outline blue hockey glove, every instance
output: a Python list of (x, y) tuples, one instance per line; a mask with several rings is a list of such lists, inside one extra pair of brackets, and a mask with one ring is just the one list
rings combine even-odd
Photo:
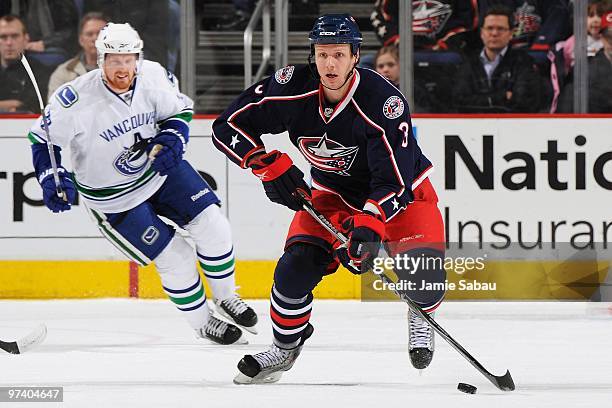
[(369, 213), (360, 213), (348, 218), (343, 224), (348, 233), (348, 241), (345, 246), (338, 247), (335, 252), (338, 259), (349, 271), (355, 274), (362, 274), (368, 271), (372, 265), (373, 260), (378, 254), (382, 240), (385, 234), (385, 226), (384, 222), (375, 216)]
[(147, 153), (151, 155), (151, 151), (156, 145), (160, 145), (162, 147), (157, 152), (152, 159), (152, 169), (162, 175), (167, 175), (169, 171), (181, 162), (184, 152), (184, 140), (180, 133), (172, 129), (167, 129), (157, 134), (151, 141), (147, 148)]
[(66, 201), (57, 195), (56, 190), (56, 185), (53, 176), (52, 170), (50, 169), (42, 173), (39, 180), (43, 193), (43, 201), (46, 207), (50, 209), (52, 212), (57, 213), (70, 210), (72, 205), (75, 201), (77, 193), (73, 182), (63, 167), (59, 167), (58, 170), (60, 182), (60, 185), (66, 196)]

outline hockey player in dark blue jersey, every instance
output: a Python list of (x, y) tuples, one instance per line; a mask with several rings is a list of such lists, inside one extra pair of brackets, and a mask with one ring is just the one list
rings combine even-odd
[[(213, 139), (215, 146), (242, 168), (249, 168), (262, 181), (265, 192), (271, 200), (296, 211), (286, 241), (285, 250), (276, 267), (271, 295), (271, 313), (274, 341), (269, 350), (245, 357), (237, 364), (240, 372), (234, 381), (238, 383), (274, 382), (293, 365), (304, 343), (313, 334), (313, 327), (309, 322), (313, 298), (312, 291), (325, 275), (336, 272), (340, 262), (353, 273), (363, 274), (362, 263), (375, 257), (382, 243), (391, 256), (398, 254), (443, 256), (444, 230), (435, 192), (428, 178), (433, 166), (420, 150), (413, 135), (407, 102), (399, 90), (374, 71), (356, 68), (362, 36), (354, 20), (349, 14), (330, 14), (319, 17), (310, 33), (311, 53), (308, 66), (288, 66), (243, 92), (213, 124)], [(411, 361), (416, 368), (425, 368), (431, 360), (434, 348), (433, 331), (420, 317), (410, 311), (409, 326)], [(260, 135), (285, 132), (311, 165), (312, 187), (306, 184), (300, 171), (286, 154), (276, 151), (266, 152)], [(313, 205), (349, 237), (348, 245), (342, 246), (302, 208), (297, 196), (299, 191), (310, 196)], [(441, 303), (444, 291), (414, 291), (410, 297), (430, 313)], [(444, 268), (417, 271), (412, 276), (428, 282), (445, 282)]]

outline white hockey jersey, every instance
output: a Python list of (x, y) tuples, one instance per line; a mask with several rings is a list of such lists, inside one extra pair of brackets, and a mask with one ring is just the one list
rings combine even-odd
[[(193, 113), (193, 101), (179, 92), (177, 79), (157, 63), (144, 60), (132, 92), (119, 96), (110, 90), (104, 83), (99, 69), (94, 70), (62, 86), (55, 92), (45, 110), (52, 143), (63, 148), (63, 154), (69, 150), (75, 183), (87, 206), (108, 213), (122, 212), (141, 204), (160, 188), (166, 178), (151, 170), (145, 147), (157, 133), (157, 126), (168, 119), (189, 122)], [(29, 137), (33, 143), (44, 143), (46, 138), (40, 117), (31, 129)]]

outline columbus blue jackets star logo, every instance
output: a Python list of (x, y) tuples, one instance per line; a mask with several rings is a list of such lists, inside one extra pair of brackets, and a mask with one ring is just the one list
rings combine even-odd
[(359, 147), (357, 146), (346, 147), (335, 141), (328, 138), (326, 133), (320, 137), (302, 137), (298, 138), (298, 147), (307, 160), (316, 168), (323, 171), (330, 172), (345, 176), (350, 176), (348, 171), (352, 165), (358, 153)]
[(414, 35), (419, 35), (434, 38), (444, 27), (447, 21), (450, 17), (453, 11), (451, 5), (434, 0), (418, 0), (412, 2), (413, 12), (413, 20), (412, 22)]

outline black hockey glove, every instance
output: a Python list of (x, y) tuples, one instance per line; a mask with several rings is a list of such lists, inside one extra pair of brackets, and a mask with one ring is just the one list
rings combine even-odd
[(177, 132), (170, 129), (162, 131), (155, 136), (147, 147), (147, 153), (150, 155), (155, 146), (160, 145), (161, 147), (154, 155), (151, 166), (153, 170), (159, 172), (160, 175), (167, 175), (169, 171), (181, 162), (184, 152), (184, 146), (183, 137)]
[(348, 231), (348, 241), (345, 246), (341, 246), (336, 249), (336, 255), (339, 261), (351, 272), (355, 274), (362, 274), (368, 271), (371, 267), (374, 259), (378, 254), (382, 240), (385, 234), (385, 225), (383, 221), (372, 214), (368, 213), (360, 213), (348, 218), (343, 224), (343, 228)]
[(295, 211), (301, 210), (302, 206), (301, 201), (297, 198), (300, 190), (308, 196), (312, 195), (310, 189), (303, 179), (304, 174), (293, 163), (291, 159), (287, 154), (274, 150), (274, 151), (255, 157), (248, 164), (254, 174), (262, 181), (265, 192), (267, 196), (271, 201), (285, 206)]

